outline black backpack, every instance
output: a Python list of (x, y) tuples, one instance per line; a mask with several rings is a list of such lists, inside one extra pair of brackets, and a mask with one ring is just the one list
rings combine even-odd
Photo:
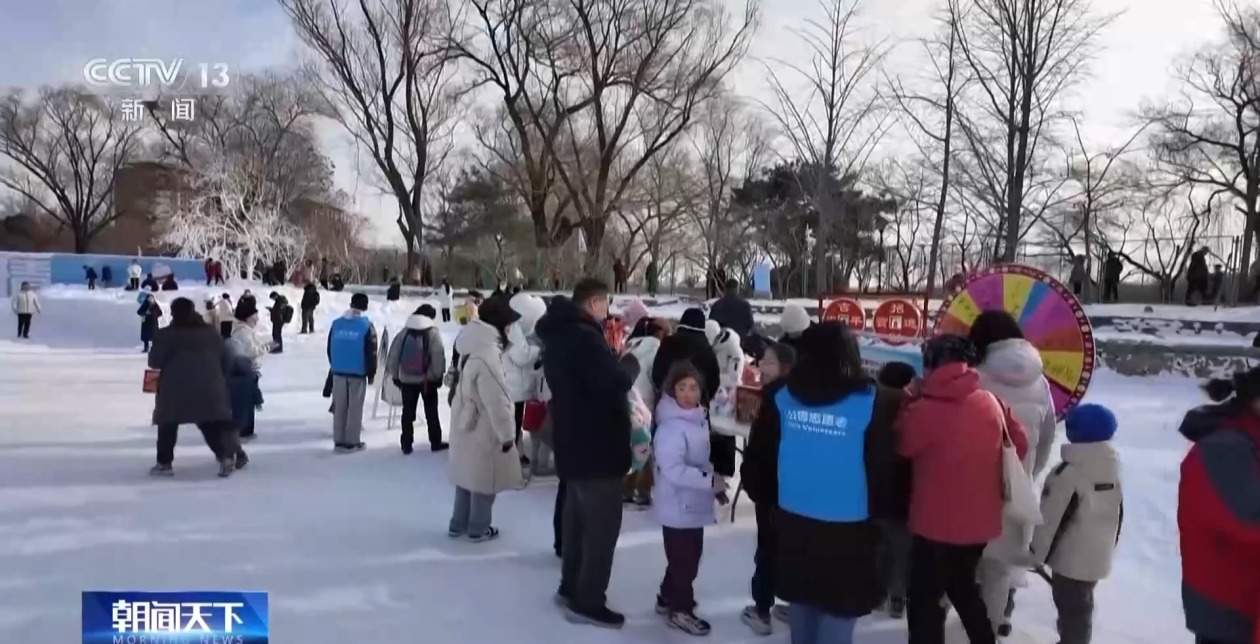
[(286, 324), (291, 322), (293, 318), (294, 314), (294, 309), (290, 304), (284, 303), (282, 311), (282, 319)]

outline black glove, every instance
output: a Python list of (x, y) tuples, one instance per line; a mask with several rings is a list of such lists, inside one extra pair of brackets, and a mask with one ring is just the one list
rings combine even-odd
[(502, 453), (506, 453), (510, 452), (514, 445), (514, 441), (507, 441), (502, 444)]

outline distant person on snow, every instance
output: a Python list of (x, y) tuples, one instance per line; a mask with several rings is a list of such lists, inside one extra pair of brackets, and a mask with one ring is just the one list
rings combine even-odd
[(1214, 303), (1218, 302), (1222, 294), (1225, 275), (1223, 265), (1217, 264), (1210, 276), (1207, 297), (1208, 301)]
[(1194, 444), (1181, 464), (1178, 511), (1182, 573), (1182, 597), (1187, 626), (1201, 644), (1243, 644), (1260, 642), (1260, 519), (1260, 368), (1236, 373), (1229, 379), (1210, 380), (1203, 389), (1216, 404), (1188, 411), (1179, 431)]
[(1080, 255), (1073, 257), (1071, 261), (1072, 265), (1069, 277), (1069, 282), (1074, 295), (1079, 298), (1083, 296), (1086, 282), (1090, 279), (1087, 274), (1085, 262), (1086, 258)]
[(148, 353), (159, 326), (159, 320), (163, 314), (162, 310), (156, 298), (151, 293), (147, 293), (137, 312), (142, 319), (140, 335), (143, 346), (142, 352)]
[(156, 292), (160, 290), (160, 286), (157, 281), (151, 273), (148, 273), (141, 285), (142, 288), (150, 292)]
[(177, 291), (179, 287), (176, 281), (173, 273), (166, 276), (166, 277), (162, 283), (161, 290), (164, 291)]
[(96, 271), (93, 267), (84, 265), (84, 269), (88, 287), (89, 290), (95, 290), (98, 276)]
[(1053, 572), (1051, 586), (1058, 617), (1059, 643), (1064, 644), (1090, 644), (1092, 633), (1095, 585), (1110, 574), (1113, 554), (1119, 540), (1124, 511), (1118, 456), (1110, 443), (1118, 425), (1115, 416), (1105, 407), (1094, 404), (1076, 406), (1066, 417), (1066, 433), (1070, 443), (1062, 446), (1062, 461), (1046, 479), (1040, 507), (1044, 522), (1036, 528), (1032, 548), (1034, 563), (1048, 565)]
[(22, 282), (19, 291), (13, 294), (11, 301), (11, 307), (17, 318), (17, 337), (23, 339), (29, 339), (31, 324), (34, 315), (42, 312), (38, 297), (29, 282)]
[(431, 305), (423, 304), (407, 320), (403, 331), (396, 335), (390, 346), (386, 362), (386, 374), (400, 390), (403, 400), (401, 450), (405, 455), (413, 452), (414, 429), (418, 403), (422, 399), (431, 452), (439, 452), (448, 448), (444, 441), (439, 413), (438, 395), (446, 369), (445, 345), (434, 321), (436, 313)]
[(140, 280), (143, 270), (138, 260), (132, 260), (128, 268), (128, 291), (137, 290), (140, 288)]
[(225, 340), (231, 338), (235, 316), (234, 306), (231, 301), (231, 296), (227, 293), (223, 293), (221, 297), (216, 301), (215, 306), (216, 317), (221, 335)]
[(172, 464), (179, 424), (193, 423), (197, 425), (220, 466), (219, 477), (228, 477), (237, 468), (237, 453), (242, 453), (231, 422), (232, 415), (225, 373), (228, 362), (223, 341), (199, 316), (192, 301), (186, 298), (177, 298), (172, 304), (172, 323), (157, 333), (152, 351), (148, 354), (148, 367), (161, 370), (152, 421), (158, 428), (156, 465), (149, 472), (155, 476), (173, 476)]
[[(271, 346), (257, 333), (258, 313), (256, 301), (253, 297), (242, 296), (239, 300), (234, 312), (234, 321), (229, 342), (235, 355), (248, 359), (255, 375), (261, 373), (261, 356), (267, 353)], [(255, 430), (253, 414), (249, 414), (238, 426), (240, 438), (251, 441), (255, 436)], [(258, 378), (254, 378), (254, 394), (255, 406), (262, 405), (262, 395), (257, 383)]]
[(398, 301), (401, 296), (401, 284), (398, 277), (395, 276), (389, 279), (389, 285), (387, 289), (386, 296), (387, 301), (392, 302)]
[(112, 281), (112, 268), (107, 264), (102, 266), (100, 274), (102, 286), (104, 288), (109, 288)]
[(711, 306), (709, 319), (717, 322), (724, 328), (731, 329), (741, 338), (746, 338), (753, 332), (754, 322), (751, 304), (739, 295), (739, 284), (735, 279), (727, 280), (725, 294)]
[(448, 277), (443, 277), (439, 291), (439, 297), (442, 313), (442, 322), (450, 322), (452, 318), (453, 300), (453, 290)]
[(214, 262), (213, 258), (207, 258), (204, 262), (204, 271), (206, 278), (206, 286), (211, 286), (213, 282), (214, 272)]
[(369, 303), (366, 293), (354, 293), (351, 299), (351, 309), (332, 323), (328, 336), (327, 353), (332, 374), (331, 391), (334, 413), (334, 447), (336, 452), (344, 453), (362, 450), (366, 446), (361, 440), (363, 406), (368, 386), (374, 382), (378, 364), (377, 333), (371, 321), (365, 314)]
[(301, 315), (301, 334), (308, 334), (314, 332), (314, 315), (315, 309), (320, 305), (320, 295), (314, 283), (309, 282), (304, 285), (302, 300), (300, 301)]
[(1187, 284), (1185, 302), (1186, 306), (1194, 306), (1207, 301), (1209, 286), (1209, 273), (1207, 261), (1207, 257), (1210, 253), (1210, 249), (1205, 246), (1191, 254), (1186, 273)]
[(1119, 287), (1124, 267), (1124, 263), (1118, 254), (1114, 252), (1109, 252), (1104, 265), (1104, 287), (1103, 302), (1119, 302)]
[(271, 353), (279, 354), (283, 352), (283, 340), (282, 333), (284, 325), (291, 321), (293, 316), (293, 308), (288, 302), (286, 297), (272, 290), (268, 297), (272, 300), (272, 306), (268, 307), (270, 316), (272, 339)]

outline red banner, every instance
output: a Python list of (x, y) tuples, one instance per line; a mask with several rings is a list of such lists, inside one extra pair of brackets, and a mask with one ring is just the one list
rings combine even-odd
[(843, 323), (851, 329), (860, 331), (865, 329), (866, 318), (865, 313), (860, 303), (850, 298), (839, 298), (828, 304), (824, 311), (823, 318), (825, 322), (837, 321)]

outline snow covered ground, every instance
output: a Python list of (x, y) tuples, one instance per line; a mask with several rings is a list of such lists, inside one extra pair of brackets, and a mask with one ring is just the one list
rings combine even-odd
[[(333, 455), (327, 401), (319, 396), (325, 373), (324, 336), (286, 335), (286, 354), (266, 357), (262, 385), (267, 402), (258, 419), (259, 438), (247, 446), (253, 460), (248, 469), (225, 481), (215, 478), (216, 467), (195, 429), (186, 427), (176, 453), (174, 480), (150, 479), (155, 433), (148, 422), (153, 400), (140, 391), (142, 368), (134, 294), (59, 288), (43, 292), (44, 315), (36, 319), (30, 342), (0, 341), (0, 642), (65, 644), (79, 638), (79, 592), (86, 589), (251, 589), (271, 592), (273, 641), (315, 643), (485, 642), (606, 644), (691, 641), (687, 636), (666, 629), (651, 608), (664, 563), (659, 530), (649, 513), (626, 513), (609, 600), (630, 615), (624, 631), (611, 632), (567, 625), (551, 601), (559, 576), (550, 534), (555, 480), (538, 480), (524, 491), (501, 495), (494, 511), (503, 536), (489, 545), (449, 541), (444, 532), (453, 492), (445, 477), (445, 455), (399, 453), (397, 429), (387, 430), (384, 414), (366, 423), (366, 453)], [(1182, 624), (1175, 511), (1178, 465), (1188, 445), (1174, 432), (1182, 411), (1201, 400), (1193, 381), (1177, 377), (1132, 379), (1106, 371), (1096, 374), (1088, 399), (1111, 405), (1123, 422), (1117, 441), (1125, 467), (1126, 521), (1114, 574), (1098, 588), (1096, 642), (1103, 644), (1189, 643)], [(785, 628), (766, 640), (752, 635), (737, 619), (747, 600), (755, 538), (751, 506), (744, 500), (736, 521), (709, 529), (697, 591), (701, 614), (714, 621), (713, 642), (787, 642)], [(1031, 575), (1016, 612), (1016, 644), (1056, 642), (1049, 589)], [(859, 641), (874, 644), (905, 642), (904, 625), (876, 616), (861, 620)], [(406, 299), (390, 308), (374, 301), (370, 314), (395, 330), (418, 301)], [(324, 295), (319, 331), (348, 304), (349, 292)], [(15, 323), (5, 306), (0, 321), (6, 337)], [(203, 289), (161, 295), (165, 306), (174, 295), (202, 297)]]

